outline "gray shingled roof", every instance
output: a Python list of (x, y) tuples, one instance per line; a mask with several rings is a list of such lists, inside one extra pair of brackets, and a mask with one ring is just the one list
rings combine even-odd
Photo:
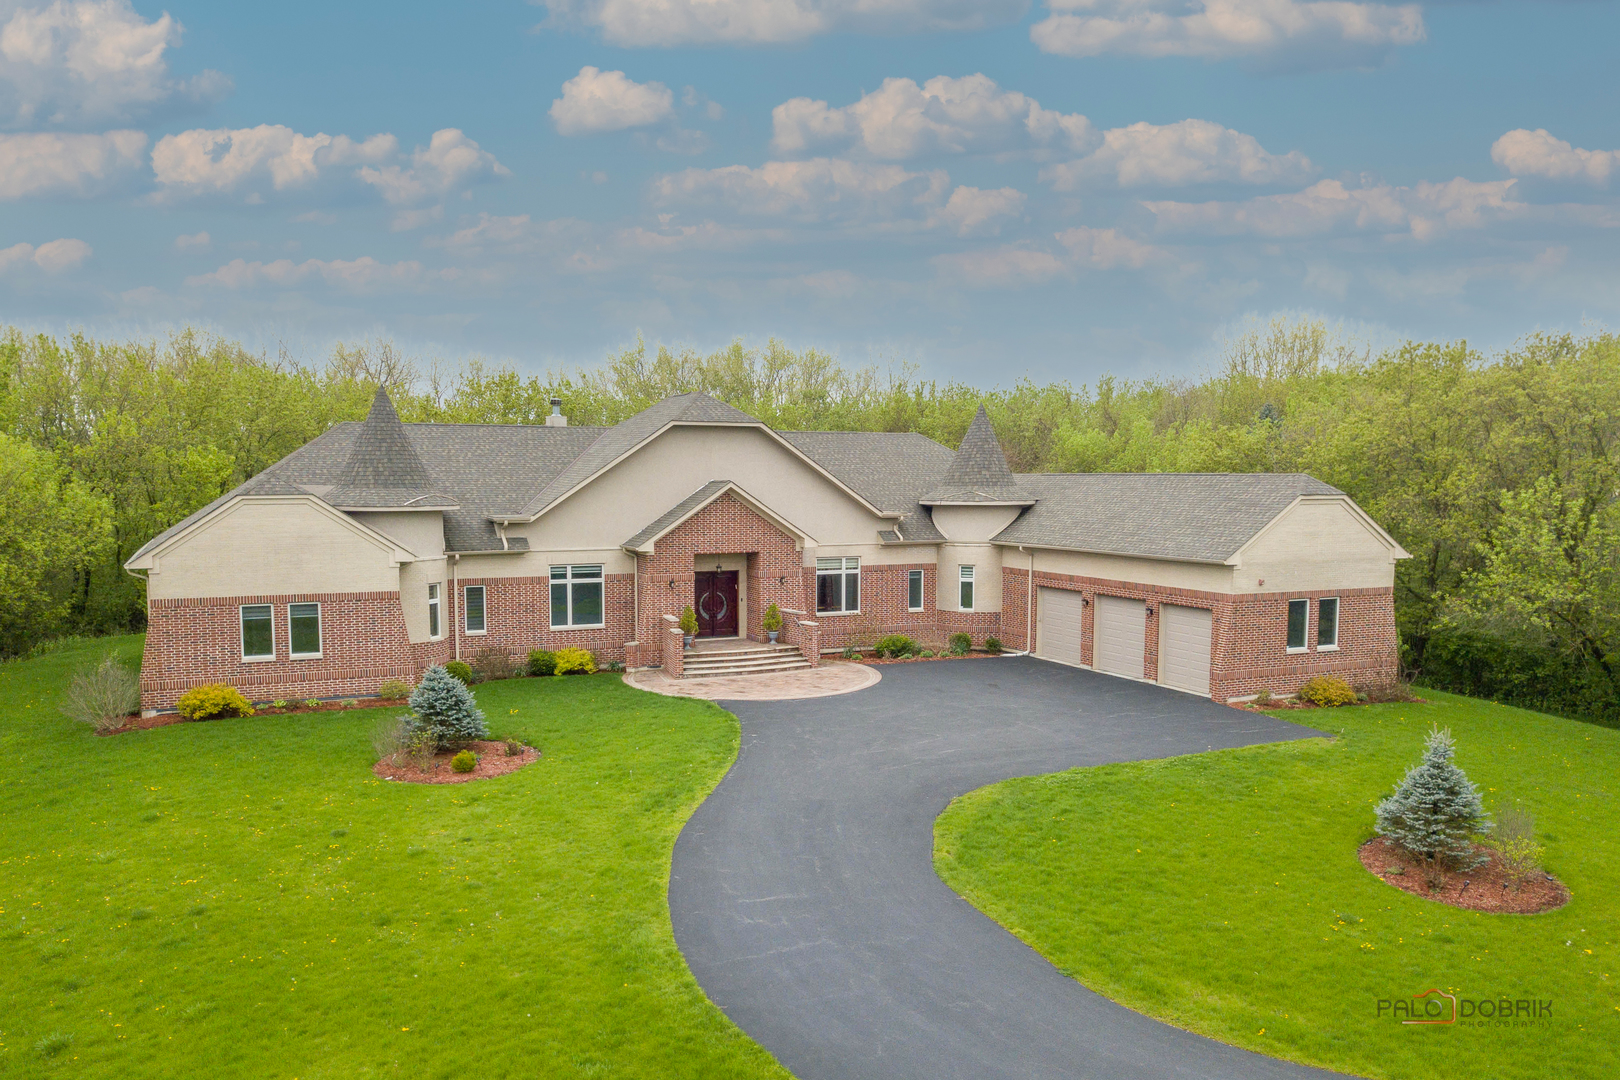
[(905, 541), (938, 542), (945, 539), (934, 526), (930, 513), (919, 503), (920, 496), (936, 485), (952, 463), (952, 450), (918, 433), (860, 432), (782, 432), (777, 434), (881, 511), (902, 513), (897, 529)]
[(1342, 494), (1336, 489), (1305, 474), (1101, 474), (1019, 474), (1016, 481), (1039, 501), (994, 538), (996, 542), (1191, 561), (1225, 562), (1299, 496)]
[(946, 473), (935, 487), (920, 500), (924, 505), (963, 503), (1028, 503), (1034, 500), (1014, 479), (984, 407), (980, 405)]
[(713, 500), (733, 484), (730, 480), (715, 480), (707, 483), (654, 520), (620, 546), (639, 552), (663, 533), (694, 513)]
[(599, 430), (600, 435), (562, 471), (549, 479), (515, 516), (527, 517), (539, 514), (563, 496), (651, 438), (669, 424), (680, 423), (759, 425), (759, 420), (704, 393), (693, 392), (670, 397), (611, 427)]

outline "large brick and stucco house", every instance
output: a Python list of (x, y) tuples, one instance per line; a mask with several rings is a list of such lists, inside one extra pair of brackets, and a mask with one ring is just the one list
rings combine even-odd
[(142, 674), (143, 709), (166, 710), (193, 684), (229, 681), (252, 699), (366, 696), (387, 679), (414, 680), (425, 666), (495, 648), (519, 656), (536, 647), (586, 646), (601, 660), (682, 672), (691, 659), (673, 620), (689, 604), (701, 617), (699, 637), (765, 641), (761, 615), (773, 601), (785, 615), (778, 658), (800, 664), (895, 631), (934, 644), (959, 631), (1042, 657), (1230, 701), (1265, 691), (1288, 695), (1314, 673), (1336, 673), (1357, 684), (1392, 680), (1397, 666), (1392, 591), (1395, 562), (1407, 553), (1344, 493), (1303, 474), (1012, 474), (982, 408), (957, 452), (914, 433), (780, 432), (701, 392), (673, 396), (610, 428), (572, 427), (557, 413), (545, 426), (402, 424), (382, 390), (364, 423), (342, 423), (147, 543), (126, 565), (148, 579), (149, 628)]

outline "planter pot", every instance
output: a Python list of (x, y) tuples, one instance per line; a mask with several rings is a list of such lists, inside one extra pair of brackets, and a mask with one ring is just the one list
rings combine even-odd
[(766, 631), (769, 641), (773, 645), (777, 643), (779, 631)]
[(695, 638), (695, 634), (684, 634), (685, 648), (689, 649), (693, 646)]

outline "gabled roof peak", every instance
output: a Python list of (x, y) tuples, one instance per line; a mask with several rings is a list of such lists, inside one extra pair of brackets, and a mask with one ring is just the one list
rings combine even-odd
[(984, 407), (981, 403), (946, 474), (932, 492), (919, 501), (925, 505), (973, 503), (1005, 503), (1028, 505), (1036, 501), (1014, 479)]

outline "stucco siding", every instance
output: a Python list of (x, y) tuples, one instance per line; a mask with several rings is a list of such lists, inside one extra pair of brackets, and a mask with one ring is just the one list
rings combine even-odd
[(228, 506), (157, 554), (158, 571), (149, 575), (148, 598), (161, 599), (266, 594), (391, 592), (399, 589), (399, 574), (391, 560), (392, 552), (380, 541), (366, 537), (309, 500), (291, 498), (284, 500), (244, 501)]
[(444, 555), (444, 532), (442, 511), (353, 512), (349, 515), (358, 522), (393, 539), (420, 558), (432, 558)]
[(974, 590), (972, 611), (1000, 612), (1002, 602), (1002, 549), (990, 544), (940, 544), (937, 602), (940, 611), (962, 611), (960, 600), (960, 566), (967, 565), (974, 566)]
[(449, 637), (450, 620), (457, 614), (451, 600), (447, 560), (441, 558), (408, 564), (400, 568), (397, 586), (409, 642), (416, 645), (433, 640), (429, 634), (428, 583), (440, 582), (440, 638)]
[[(1234, 592), (1232, 569), (1225, 566), (1056, 551), (1040, 549), (1034, 551), (1035, 571), (1081, 578), (1090, 578), (1147, 583), (1164, 587), (1212, 592)], [(1019, 552), (1016, 548), (1002, 547), (1004, 564), (1028, 570), (1030, 563), (1030, 550)]]
[(1344, 500), (1303, 500), (1287, 510), (1241, 552), (1234, 578), (1243, 591), (1314, 591), (1357, 588), (1392, 588), (1395, 564), (1393, 551)]
[(952, 541), (963, 543), (982, 543), (988, 541), (1014, 521), (1023, 510), (1019, 507), (991, 506), (938, 506), (931, 509), (932, 520), (939, 532)]

